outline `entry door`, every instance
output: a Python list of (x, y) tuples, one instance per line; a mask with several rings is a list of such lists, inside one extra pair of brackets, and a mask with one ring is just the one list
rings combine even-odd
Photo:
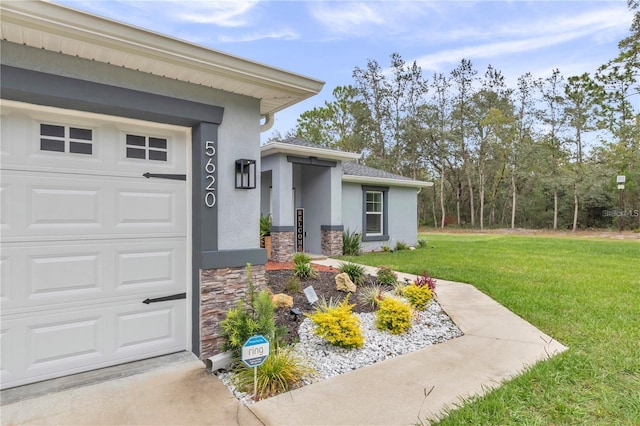
[(183, 350), (187, 348), (187, 216), (187, 182), (182, 180), (143, 177), (144, 173), (173, 176), (186, 174), (187, 131), (180, 128), (111, 117), (3, 101), (1, 165), (1, 351), (1, 381), (4, 388)]

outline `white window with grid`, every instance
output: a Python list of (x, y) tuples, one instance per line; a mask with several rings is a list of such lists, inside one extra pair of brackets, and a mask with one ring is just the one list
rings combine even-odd
[(383, 193), (380, 191), (366, 191), (366, 235), (374, 236), (383, 234)]

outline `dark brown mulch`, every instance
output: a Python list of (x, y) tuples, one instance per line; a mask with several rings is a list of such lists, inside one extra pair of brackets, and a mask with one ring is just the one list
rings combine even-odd
[[(293, 297), (294, 303), (294, 308), (298, 309), (303, 313), (310, 313), (314, 312), (315, 308), (309, 304), (305, 295), (302, 290), (311, 285), (320, 299), (323, 295), (325, 299), (341, 300), (348, 294), (344, 292), (336, 290), (335, 276), (339, 271), (329, 272), (318, 271), (316, 277), (304, 280), (300, 280), (300, 292), (292, 292), (286, 290), (288, 283), (296, 277), (292, 270), (270, 268), (266, 273), (267, 286), (273, 294), (284, 293), (288, 294)], [(301, 321), (305, 318), (304, 315), (299, 316), (297, 321), (290, 308), (284, 308), (280, 309), (276, 309), (276, 325), (283, 326), (286, 330), (285, 340), (289, 343), (297, 342), (298, 336), (297, 329)], [(355, 305), (352, 311), (358, 313), (373, 311), (371, 307), (358, 304), (357, 292), (350, 296), (349, 303)], [(360, 289), (368, 285), (377, 283), (375, 277), (367, 276), (364, 283), (357, 288)]]

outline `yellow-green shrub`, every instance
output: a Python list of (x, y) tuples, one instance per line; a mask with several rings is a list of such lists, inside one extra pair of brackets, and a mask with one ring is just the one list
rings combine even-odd
[(334, 345), (345, 348), (358, 348), (362, 347), (364, 343), (364, 339), (360, 329), (360, 322), (358, 318), (352, 311), (353, 305), (348, 304), (348, 294), (336, 307), (329, 307), (322, 310), (318, 310), (308, 316), (316, 325), (313, 333), (325, 339)]
[(406, 303), (392, 297), (384, 297), (379, 303), (378, 309), (376, 312), (376, 328), (383, 330), (388, 330), (393, 334), (400, 334), (406, 332), (411, 326), (411, 307)]
[(403, 290), (403, 294), (407, 299), (411, 305), (413, 307), (418, 310), (424, 310), (427, 305), (432, 298), (433, 295), (431, 290), (426, 286), (420, 286), (413, 284), (406, 286)]

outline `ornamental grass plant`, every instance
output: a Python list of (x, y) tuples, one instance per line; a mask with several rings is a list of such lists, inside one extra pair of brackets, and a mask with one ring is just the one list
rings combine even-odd
[[(304, 377), (312, 376), (315, 372), (304, 360), (294, 353), (292, 347), (276, 347), (265, 360), (263, 364), (257, 367), (256, 374), (256, 394), (254, 398), (256, 401), (283, 393), (298, 387), (302, 381)], [(254, 387), (254, 369), (250, 368), (243, 364), (239, 364), (234, 370), (233, 375), (233, 382), (241, 392), (253, 393)]]

